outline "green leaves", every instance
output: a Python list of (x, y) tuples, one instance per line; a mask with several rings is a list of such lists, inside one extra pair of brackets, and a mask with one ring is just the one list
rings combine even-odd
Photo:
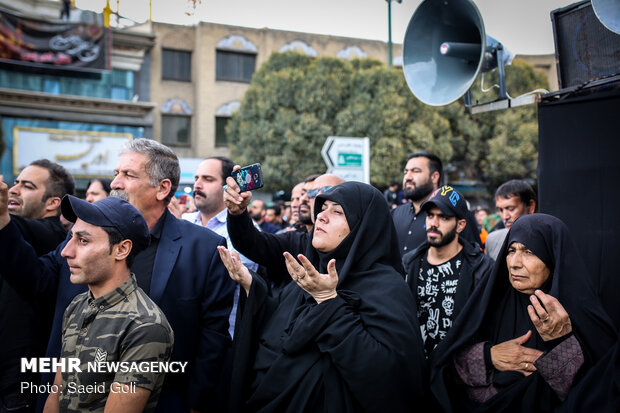
[[(233, 117), (228, 129), (232, 158), (239, 164), (262, 163), (266, 190), (289, 189), (310, 174), (327, 171), (320, 152), (327, 136), (369, 137), (371, 144), (371, 183), (382, 188), (395, 179), (400, 180), (407, 153), (422, 150), (437, 153), (452, 172), (451, 180), (466, 178), (480, 181), (492, 190), (500, 183), (513, 177), (534, 177), (537, 157), (537, 131), (536, 110), (534, 106), (484, 114), (472, 117), (460, 102), (442, 107), (427, 106), (418, 101), (408, 89), (400, 69), (385, 67), (381, 62), (370, 59), (347, 61), (330, 57), (314, 58), (292, 52), (274, 55), (256, 72), (243, 100), (241, 108)], [(515, 60), (513, 66), (507, 67), (508, 92), (513, 96), (547, 85), (545, 78), (526, 63)], [(496, 92), (483, 95), (478, 91), (472, 91), (476, 99), (487, 101), (495, 99)], [(485, 77), (487, 87), (496, 76), (493, 72)]]

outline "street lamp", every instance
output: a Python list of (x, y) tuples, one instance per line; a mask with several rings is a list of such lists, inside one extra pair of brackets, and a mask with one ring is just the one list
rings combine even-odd
[(392, 43), (391, 22), (391, 5), (392, 1), (396, 1), (398, 3), (402, 3), (402, 0), (385, 0), (388, 4), (388, 67), (391, 67), (393, 58), (392, 57)]

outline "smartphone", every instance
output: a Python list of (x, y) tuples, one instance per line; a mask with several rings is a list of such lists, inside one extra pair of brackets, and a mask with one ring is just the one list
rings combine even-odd
[(263, 180), (261, 167), (260, 163), (256, 163), (232, 172), (231, 177), (236, 181), (240, 188), (242, 192), (258, 189), (263, 187)]

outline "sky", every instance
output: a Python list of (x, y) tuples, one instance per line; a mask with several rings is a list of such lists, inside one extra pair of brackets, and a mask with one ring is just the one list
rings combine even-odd
[[(154, 21), (181, 24), (193, 24), (200, 21), (258, 28), (267, 28), (388, 41), (388, 3), (384, 0), (200, 0), (194, 12), (189, 0), (118, 0), (121, 15), (139, 22), (148, 20), (149, 1), (152, 3), (152, 16)], [(577, 2), (572, 0), (474, 0), (483, 18), (487, 34), (497, 39), (514, 54), (545, 54), (554, 53), (554, 43), (550, 12)], [(421, 0), (402, 0), (401, 4), (394, 0), (392, 4), (392, 38), (394, 43), (402, 43), (410, 19)], [(105, 0), (75, 0), (79, 8), (101, 11), (105, 5)], [(110, 0), (112, 11), (117, 10), (117, 0)]]

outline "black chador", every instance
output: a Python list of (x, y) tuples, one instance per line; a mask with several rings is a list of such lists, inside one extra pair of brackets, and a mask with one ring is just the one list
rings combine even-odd
[(328, 253), (321, 253), (310, 245), (304, 254), (320, 273), (327, 273), (327, 263), (335, 257), (338, 276), (337, 297), (319, 304), (296, 283), (289, 283), (278, 295), (272, 296), (259, 277), (254, 277), (249, 296), (245, 301), (235, 335), (230, 406), (231, 411), (274, 412), (358, 412), (362, 411), (385, 412), (402, 412), (415, 410), (424, 395), (423, 386), (425, 360), (413, 297), (405, 284), (396, 235), (386, 202), (379, 191), (366, 184), (348, 182), (335, 187), (316, 198), (315, 216), (326, 200), (341, 204), (351, 231), (336, 248)]
[[(454, 333), (446, 344), (448, 350), (431, 370), (431, 389), (445, 411), (528, 412), (554, 411), (561, 403), (565, 395), (559, 392), (554, 378), (559, 377), (559, 381), (574, 387), (593, 364), (599, 360), (617, 339), (611, 321), (603, 309), (589, 279), (587, 269), (569, 235), (567, 227), (557, 218), (543, 214), (532, 214), (520, 217), (511, 227), (497, 260), (492, 274), (485, 288), (477, 289), (462, 312), (464, 322), (452, 327)], [(575, 365), (579, 369), (563, 376), (544, 375), (536, 361), (537, 370), (528, 376), (516, 371), (499, 371), (494, 368), (487, 352), (481, 363), (482, 372), (486, 371), (485, 383), (479, 384), (463, 383), (461, 374), (457, 375), (455, 356), (462, 355), (462, 351), (482, 343), (499, 344), (523, 335), (529, 330), (533, 332), (524, 346), (542, 351), (541, 361), (564, 341), (573, 343), (571, 350), (576, 351), (581, 362)], [(509, 247), (514, 242), (521, 243), (545, 264), (550, 271), (549, 277), (539, 289), (545, 293), (555, 297), (568, 313), (572, 327), (572, 333), (545, 343), (528, 315), (529, 295), (518, 291), (510, 284), (506, 259)], [(567, 365), (558, 362), (552, 370), (560, 372)], [(475, 402), (474, 394), (480, 395), (484, 392), (488, 393)], [(549, 365), (550, 358), (543, 363)]]

